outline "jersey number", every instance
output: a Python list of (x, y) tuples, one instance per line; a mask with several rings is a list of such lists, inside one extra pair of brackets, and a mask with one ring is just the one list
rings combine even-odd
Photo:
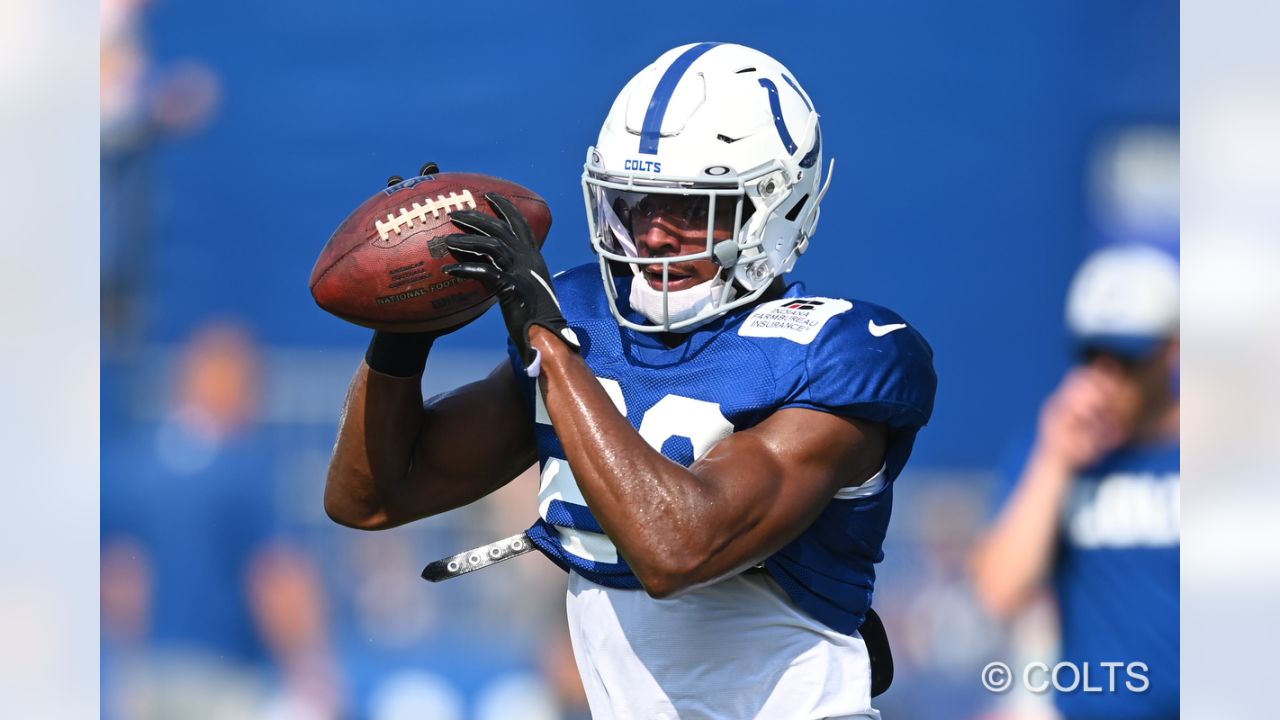
[[(732, 434), (733, 426), (722, 414), (719, 404), (668, 393), (643, 413), (638, 431), (642, 438), (658, 452), (671, 437), (683, 437), (690, 441), (695, 461), (703, 456), (717, 443)], [(543, 464), (539, 494), (539, 513), (545, 519), (552, 500), (586, 508), (586, 503), (565, 458), (548, 457)], [(561, 527), (561, 536), (565, 549), (587, 560), (610, 563), (617, 563), (617, 552), (606, 535)], [(621, 414), (627, 416), (627, 407), (620, 382), (607, 378), (597, 378)], [(535, 396), (535, 421), (550, 426), (550, 419), (539, 391)]]

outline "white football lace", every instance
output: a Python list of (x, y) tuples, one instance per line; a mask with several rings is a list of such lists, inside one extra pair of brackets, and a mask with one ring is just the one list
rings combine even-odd
[(476, 204), (470, 191), (464, 189), (460, 195), (454, 192), (438, 196), (433, 200), (428, 199), (425, 204), (415, 201), (410, 208), (400, 208), (399, 214), (387, 214), (387, 221), (377, 220), (374, 225), (382, 240), (389, 240), (393, 232), (398, 235), (406, 229), (412, 229), (415, 222), (424, 222), (428, 213), (435, 219), (439, 218), (441, 212), (476, 208)]

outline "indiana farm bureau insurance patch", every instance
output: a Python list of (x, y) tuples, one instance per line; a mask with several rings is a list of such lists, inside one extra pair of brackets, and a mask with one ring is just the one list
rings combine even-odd
[(842, 299), (816, 297), (812, 298), (788, 298), (765, 303), (756, 308), (744, 321), (739, 329), (739, 335), (745, 337), (772, 337), (788, 339), (800, 344), (809, 344), (831, 318), (852, 308), (852, 303)]

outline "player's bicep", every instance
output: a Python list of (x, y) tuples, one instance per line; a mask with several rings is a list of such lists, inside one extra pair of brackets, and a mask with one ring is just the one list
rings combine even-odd
[(504, 485), (537, 461), (532, 419), (522, 394), (523, 390), (509, 365), (503, 363), (485, 378), (431, 399), (425, 403), (423, 426), (415, 448), (410, 485), (431, 493), (433, 509), (438, 511), (467, 504)]
[(884, 462), (885, 430), (882, 424), (805, 409), (783, 409), (755, 427), (735, 433), (710, 451), (690, 469), (709, 483), (724, 511), (716, 515), (718, 553), (723, 557), (722, 573), (759, 562), (783, 547), (809, 526), (841, 487), (860, 484), (877, 473)]
[(833, 486), (833, 491), (846, 486), (860, 484), (877, 473), (884, 463), (887, 430), (883, 424), (859, 418), (800, 408), (789, 408), (777, 412), (751, 431), (759, 436), (782, 467), (785, 475), (794, 479), (794, 484), (805, 485), (813, 478)]

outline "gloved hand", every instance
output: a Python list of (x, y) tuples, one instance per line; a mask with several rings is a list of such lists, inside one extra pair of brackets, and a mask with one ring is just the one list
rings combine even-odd
[[(421, 166), (418, 175), (422, 176), (438, 174), (440, 171), (438, 165), (433, 161), (428, 161)], [(404, 177), (397, 175), (390, 175), (386, 183), (386, 187), (391, 187), (403, 181)]]
[(528, 333), (531, 326), (539, 325), (550, 330), (576, 350), (581, 349), (578, 340), (566, 322), (551, 284), (551, 277), (528, 222), (512, 202), (498, 193), (486, 193), (485, 198), (498, 216), (494, 218), (476, 211), (456, 211), (451, 214), (453, 223), (473, 232), (446, 236), (446, 243), (457, 258), (472, 257), (477, 258), (443, 267), (444, 272), (457, 277), (477, 280), (497, 294), (505, 323), (530, 376), (537, 376), (541, 357), (530, 345)]

